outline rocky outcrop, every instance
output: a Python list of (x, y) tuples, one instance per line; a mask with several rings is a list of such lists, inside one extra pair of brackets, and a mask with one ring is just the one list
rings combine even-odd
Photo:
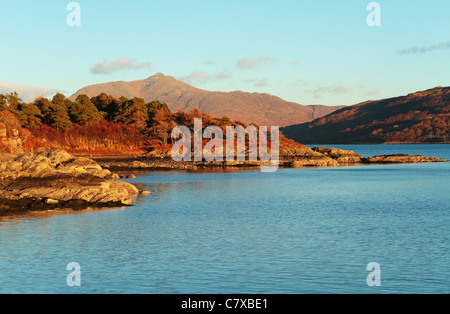
[(21, 139), (19, 130), (14, 128), (8, 128), (6, 124), (1, 122), (0, 123), (0, 147), (7, 151), (16, 151), (23, 152), (23, 147), (22, 149), (23, 141), (22, 139)]
[(395, 154), (391, 155), (381, 155), (373, 157), (367, 158), (366, 161), (367, 163), (378, 164), (395, 164), (416, 163), (420, 163), (441, 162), (445, 162), (448, 160), (433, 157), (429, 157), (421, 155), (414, 156), (402, 154)]
[[(165, 170), (193, 170), (213, 168), (227, 168), (260, 167), (261, 165), (268, 164), (268, 162), (256, 161), (257, 162), (248, 161), (248, 153), (245, 161), (225, 161), (220, 161), (208, 162), (204, 161), (200, 162), (195, 161), (189, 162), (183, 161), (177, 162), (168, 157), (164, 158), (154, 158), (148, 155), (132, 157), (101, 157), (95, 159), (102, 167), (114, 171), (134, 171)], [(313, 151), (310, 147), (298, 145), (292, 147), (280, 149), (279, 167), (292, 167), (296, 168), (311, 167), (335, 167), (340, 165), (337, 161), (321, 153)]]
[(395, 164), (418, 163), (443, 162), (447, 162), (447, 160), (433, 157), (429, 157), (421, 155), (411, 156), (412, 155), (401, 154), (383, 155), (372, 157), (365, 157), (358, 154), (352, 151), (333, 148), (325, 147), (314, 147), (313, 151), (320, 153), (331, 158), (337, 162), (340, 166), (344, 166), (350, 164)]
[(349, 164), (360, 163), (364, 161), (365, 157), (358, 154), (352, 151), (339, 149), (335, 148), (321, 147), (315, 147), (314, 146), (313, 151), (320, 153), (335, 160), (340, 164)]
[(135, 186), (125, 182), (117, 181), (118, 176), (113, 174), (108, 170), (103, 169), (99, 164), (88, 158), (76, 158), (62, 150), (48, 150), (43, 149), (34, 153), (0, 154), (0, 205), (10, 211), (28, 209), (48, 209), (60, 207), (74, 207), (78, 208), (89, 207), (105, 207), (129, 205), (132, 203), (132, 197), (140, 192)]
[(0, 165), (1, 177), (4, 179), (13, 178), (11, 179), (28, 178), (42, 178), (58, 176), (67, 176), (78, 177), (84, 174), (95, 177), (102, 178), (106, 178), (112, 175), (110, 171), (102, 169), (96, 162), (90, 159), (82, 157), (76, 158), (62, 150), (47, 150), (43, 148), (33, 153), (3, 154), (0, 158)]
[[(367, 158), (352, 151), (326, 147), (315, 147), (312, 149), (305, 146), (297, 146), (293, 147), (285, 148), (280, 149), (280, 154), (279, 167), (292, 168), (323, 167), (335, 167), (360, 164), (398, 163), (446, 162), (446, 160), (432, 157), (420, 156), (398, 155), (386, 155)], [(146, 155), (145, 156), (125, 157), (102, 157), (95, 160), (104, 168), (114, 171), (140, 171), (163, 170), (193, 170), (209, 168), (250, 167), (260, 167), (264, 162), (237, 161), (209, 162), (176, 162), (170, 158), (153, 158)]]

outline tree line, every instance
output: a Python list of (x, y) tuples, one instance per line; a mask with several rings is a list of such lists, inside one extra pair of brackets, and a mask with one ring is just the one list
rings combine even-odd
[(143, 99), (136, 97), (129, 99), (125, 97), (115, 97), (103, 93), (90, 99), (87, 95), (80, 95), (73, 101), (58, 93), (51, 99), (40, 97), (36, 98), (34, 102), (25, 102), (14, 92), (4, 95), (0, 93), (0, 111), (7, 110), (16, 116), (23, 128), (30, 129), (42, 135), (51, 136), (49, 128), (57, 130), (61, 135), (76, 130), (79, 134), (82, 129), (89, 129), (100, 133), (100, 127), (94, 128), (98, 126), (109, 127), (122, 125), (130, 127), (147, 139), (153, 139), (163, 146), (171, 140), (171, 132), (176, 125), (181, 125), (193, 128), (195, 118), (202, 118), (204, 127), (215, 125), (224, 129), (228, 126), (241, 126), (245, 128), (249, 125), (241, 121), (234, 121), (227, 117), (218, 118), (202, 112), (197, 108), (187, 112), (179, 111), (172, 113), (167, 104), (156, 101), (147, 102)]

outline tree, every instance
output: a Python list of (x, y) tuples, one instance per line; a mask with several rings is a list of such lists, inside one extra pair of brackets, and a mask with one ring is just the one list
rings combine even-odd
[(79, 95), (74, 103), (72, 103), (69, 109), (69, 114), (72, 121), (84, 127), (99, 123), (101, 119), (101, 116), (97, 108), (92, 103), (87, 95)]
[(52, 102), (54, 105), (63, 106), (65, 106), (66, 97), (62, 94), (60, 93), (58, 93), (53, 97)]
[(174, 118), (172, 114), (169, 110), (165, 108), (160, 109), (155, 111), (154, 116), (150, 123), (150, 127), (149, 131), (153, 133), (155, 137), (161, 140), (165, 144), (167, 144), (171, 131), (176, 127), (176, 123), (174, 122)]
[(40, 98), (36, 99), (34, 105), (38, 107), (42, 114), (42, 119), (43, 123), (51, 127), (61, 130), (71, 128), (72, 124), (70, 120), (67, 107), (65, 103), (66, 99), (64, 95), (58, 93), (54, 96), (52, 101), (46, 98)]
[(122, 101), (121, 101), (110, 95), (104, 94), (106, 93), (101, 93), (101, 94), (95, 97), (91, 98), (91, 101), (96, 107), (99, 111), (102, 116), (108, 121), (113, 121), (116, 119), (122, 104)]
[(14, 110), (15, 109), (19, 106), (19, 104), (23, 103), (22, 99), (20, 98), (17, 92), (11, 92), (13, 93), (8, 93), (6, 96), (6, 100), (8, 105), (10, 109)]
[(65, 96), (59, 93), (57, 93), (53, 98), (52, 102), (53, 104), (52, 109), (50, 115), (50, 126), (51, 126), (59, 130), (62, 130), (72, 128), (72, 123), (70, 120), (69, 111), (67, 105), (67, 100)]
[(127, 125), (133, 126), (137, 131), (144, 132), (147, 127), (148, 117), (148, 113), (146, 105), (144, 99), (135, 97), (134, 99), (128, 100), (122, 104), (122, 110), (121, 114), (117, 117), (117, 121)]
[(167, 104), (159, 102), (160, 101), (153, 101), (147, 104), (146, 104), (148, 112), (148, 117), (151, 121), (153, 119), (157, 110), (164, 109), (170, 112), (170, 110)]
[(5, 95), (1, 94), (0, 95), (0, 111), (4, 110), (5, 108), (6, 110), (7, 105), (7, 101)]
[(219, 126), (230, 126), (232, 125), (231, 120), (229, 117), (223, 117), (221, 118), (217, 118), (215, 119), (219, 122)]
[(176, 124), (181, 126), (185, 126), (191, 129), (191, 132), (193, 129), (194, 121), (194, 117), (189, 113), (183, 112), (182, 110), (178, 110), (174, 115), (174, 119)]
[(42, 119), (43, 117), (41, 112), (37, 106), (32, 103), (21, 103), (16, 107), (18, 108), (12, 112), (15, 113), (21, 124), (23, 128), (39, 128), (42, 124)]
[(43, 122), (48, 125), (50, 125), (50, 112), (51, 114), (53, 104), (52, 103), (49, 99), (40, 97), (42, 98), (37, 98), (34, 103), (35, 106), (40, 110), (42, 115), (43, 115)]

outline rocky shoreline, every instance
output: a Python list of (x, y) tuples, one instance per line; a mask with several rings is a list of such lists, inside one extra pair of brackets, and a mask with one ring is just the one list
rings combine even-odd
[(0, 215), (5, 215), (32, 210), (48, 210), (64, 208), (79, 209), (85, 209), (91, 207), (104, 208), (128, 206), (132, 204), (132, 198), (137, 195), (147, 193), (128, 183), (116, 180), (120, 177), (103, 168), (94, 161), (83, 157), (75, 157), (62, 150), (42, 150), (32, 153), (0, 154)]
[[(151, 192), (139, 190), (136, 186), (116, 179), (123, 178), (134, 178), (133, 172), (161, 170), (183, 170), (192, 171), (207, 169), (258, 167), (266, 163), (260, 162), (176, 162), (168, 156), (157, 156), (149, 155), (124, 157), (120, 156), (82, 157), (75, 157), (62, 150), (51, 150), (43, 148), (33, 153), (0, 154), (0, 216), (10, 215), (33, 210), (52, 210), (68, 208), (76, 210), (90, 208), (108, 208), (130, 206), (134, 197)], [(283, 149), (280, 153), (279, 168), (336, 167), (363, 164), (392, 164), (446, 162), (447, 160), (432, 157), (401, 155), (385, 155), (366, 158), (351, 151), (325, 147), (316, 147), (312, 149), (306, 146), (301, 148)], [(116, 172), (125, 172), (129, 174), (120, 175)]]
[[(390, 155), (383, 155), (371, 157), (364, 157), (352, 151), (325, 147), (313, 147), (315, 148), (304, 147), (291, 150), (280, 150), (279, 168), (299, 168), (322, 167), (337, 167), (362, 164), (395, 164), (416, 163), (447, 162), (447, 160), (433, 157), (429, 157), (420, 155), (414, 156), (398, 154)], [(196, 161), (188, 162), (184, 161), (180, 162), (176, 162), (168, 156), (160, 156), (145, 155), (141, 156), (111, 156), (91, 157), (103, 168), (112, 171), (122, 171), (126, 172), (141, 171), (168, 170), (184, 170), (193, 171), (203, 169), (228, 168), (244, 168), (259, 167), (268, 162), (232, 161), (220, 161), (208, 162), (204, 161), (200, 162)]]

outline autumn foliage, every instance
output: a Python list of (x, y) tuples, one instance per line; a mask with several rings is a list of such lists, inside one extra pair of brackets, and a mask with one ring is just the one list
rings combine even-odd
[(410, 143), (450, 143), (450, 88), (439, 87), (429, 90), (415, 93), (405, 96), (364, 103), (344, 108), (336, 112), (312, 122), (285, 128), (282, 132), (290, 138), (305, 143), (321, 144), (340, 143), (385, 143), (389, 142)]
[[(166, 104), (155, 101), (147, 103), (141, 98), (128, 99), (124, 97), (117, 98), (106, 94), (101, 94), (90, 99), (85, 95), (79, 95), (74, 102), (58, 93), (52, 100), (40, 97), (32, 103), (25, 103), (15, 94), (0, 95), (3, 105), (3, 116), (0, 120), (6, 120), (24, 135), (23, 140), (23, 149), (29, 151), (44, 146), (60, 148), (72, 153), (81, 154), (124, 155), (133, 155), (151, 152), (162, 155), (170, 151), (173, 143), (171, 132), (178, 125), (186, 126), (193, 131), (195, 118), (201, 118), (203, 123), (202, 128), (210, 126), (219, 126), (225, 132), (227, 126), (241, 126), (245, 128), (249, 125), (241, 121), (234, 121), (227, 117), (218, 118), (202, 112), (196, 108), (188, 112), (179, 111), (172, 113)], [(282, 138), (282, 140), (290, 145), (300, 145)]]

